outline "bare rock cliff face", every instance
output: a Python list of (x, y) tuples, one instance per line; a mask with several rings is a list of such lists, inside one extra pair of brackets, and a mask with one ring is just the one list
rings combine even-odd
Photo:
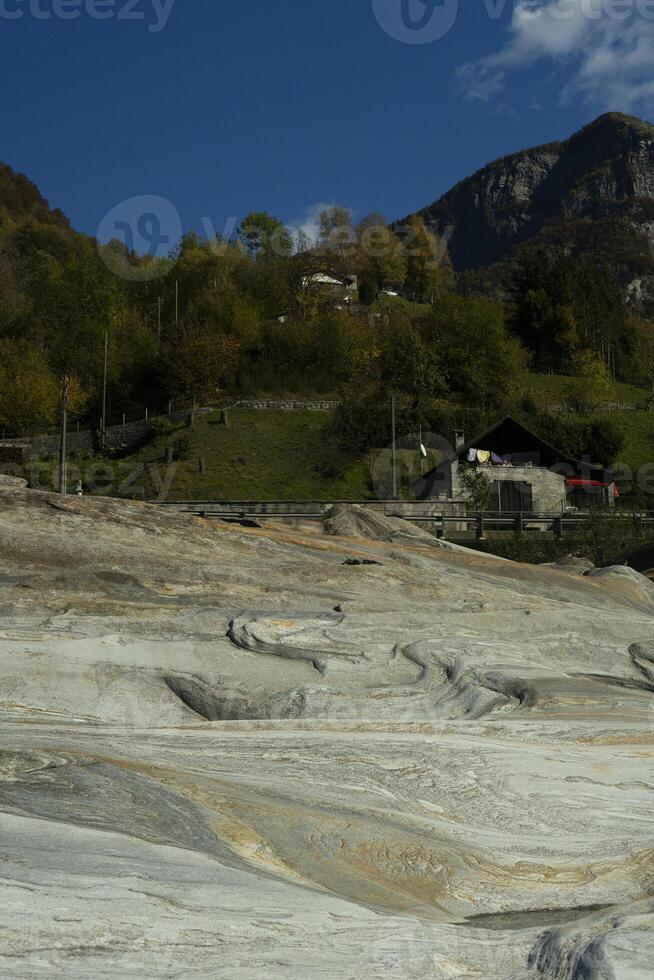
[(654, 225), (654, 126), (634, 118), (613, 113), (602, 116), (565, 142), (549, 144), (505, 157), (489, 165), (456, 186), (437, 202), (420, 212), (421, 217), (438, 233), (447, 236), (450, 255), (456, 271), (482, 267), (501, 260), (514, 247), (534, 237), (552, 220), (596, 220), (616, 216), (627, 220), (646, 236)]

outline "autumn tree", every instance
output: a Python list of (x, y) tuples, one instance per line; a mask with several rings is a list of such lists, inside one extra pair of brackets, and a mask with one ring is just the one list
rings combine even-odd
[(568, 407), (574, 410), (588, 415), (603, 402), (609, 400), (611, 392), (611, 379), (608, 367), (603, 358), (592, 350), (586, 349), (575, 353), (570, 362), (570, 368), (575, 379), (567, 396)]
[(441, 238), (428, 228), (419, 216), (412, 216), (399, 231), (402, 243), (402, 249), (406, 264), (405, 293), (417, 302), (433, 304), (437, 298), (453, 287), (453, 273), (445, 242)]
[(184, 328), (181, 337), (174, 343), (169, 342), (164, 353), (163, 363), (164, 379), (169, 391), (178, 396), (192, 398), (201, 403), (208, 403), (215, 399), (224, 384), (233, 381), (239, 358), (240, 347), (236, 339), (216, 332), (207, 326), (192, 325)]
[(424, 338), (417, 326), (407, 317), (397, 314), (391, 317), (382, 334), (382, 367), (381, 378), (382, 384), (387, 390), (404, 392), (410, 396), (412, 406), (417, 407), (423, 398), (442, 395), (446, 387), (437, 347)]
[(238, 230), (238, 237), (250, 255), (256, 256), (263, 254), (267, 256), (273, 255), (282, 257), (291, 255), (293, 248), (292, 236), (286, 226), (277, 218), (265, 212), (252, 212), (245, 217)]
[[(11, 431), (23, 433), (30, 429), (53, 425), (58, 418), (60, 404), (61, 382), (50, 366), (43, 350), (22, 341), (0, 340), (0, 424)], [(71, 414), (80, 413), (84, 407), (87, 398), (77, 378), (74, 374), (70, 379), (69, 390), (69, 407)]]
[(335, 206), (323, 211), (320, 216), (320, 222), (318, 242), (318, 250), (335, 274), (343, 276), (352, 274), (357, 250), (357, 243), (351, 211), (345, 207)]
[(382, 215), (373, 213), (362, 220), (356, 228), (357, 248), (356, 268), (359, 279), (359, 291), (362, 302), (373, 303), (382, 289), (392, 287), (400, 287), (404, 284), (407, 273), (407, 262), (400, 239), (390, 228)]

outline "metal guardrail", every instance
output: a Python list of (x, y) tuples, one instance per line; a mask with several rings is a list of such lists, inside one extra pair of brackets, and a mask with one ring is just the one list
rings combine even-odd
[[(489, 512), (462, 515), (450, 514), (439, 511), (437, 501), (424, 502), (372, 501), (335, 501), (331, 502), (305, 501), (223, 501), (219, 502), (167, 502), (159, 505), (201, 517), (232, 521), (244, 520), (257, 522), (266, 521), (321, 521), (329, 510), (336, 504), (368, 506), (383, 512), (385, 516), (401, 518), (415, 524), (430, 524), (438, 537), (445, 538), (452, 532), (458, 535), (474, 532), (478, 540), (484, 540), (488, 531), (518, 533), (535, 531), (550, 532), (559, 537), (582, 528), (594, 518), (590, 512), (541, 514), (522, 512), (499, 513)], [(654, 512), (644, 512), (626, 515), (618, 511), (609, 520), (623, 520), (627, 517), (637, 520), (642, 526), (654, 528)]]

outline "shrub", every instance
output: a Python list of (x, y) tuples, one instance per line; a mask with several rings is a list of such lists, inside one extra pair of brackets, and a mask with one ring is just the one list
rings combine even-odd
[(466, 497), (469, 511), (476, 513), (489, 511), (491, 507), (491, 484), (483, 472), (472, 468), (461, 469), (459, 477), (461, 487)]

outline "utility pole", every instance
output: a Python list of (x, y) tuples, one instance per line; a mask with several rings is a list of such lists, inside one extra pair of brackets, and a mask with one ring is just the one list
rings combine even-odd
[(393, 500), (397, 500), (397, 476), (396, 453), (396, 400), (394, 396), (392, 399), (392, 494)]
[(60, 437), (59, 460), (59, 492), (65, 496), (67, 492), (67, 416), (69, 393), (69, 380), (68, 375), (64, 375), (62, 383), (61, 394), (61, 420)]
[(160, 295), (158, 298), (158, 317), (157, 340), (157, 352), (160, 353), (161, 339), (161, 316), (162, 302), (162, 298)]
[(107, 419), (106, 412), (107, 390), (108, 347), (108, 332), (105, 330), (104, 347), (103, 389), (102, 416), (102, 428), (101, 435), (102, 449), (104, 450), (106, 442), (106, 437)]

